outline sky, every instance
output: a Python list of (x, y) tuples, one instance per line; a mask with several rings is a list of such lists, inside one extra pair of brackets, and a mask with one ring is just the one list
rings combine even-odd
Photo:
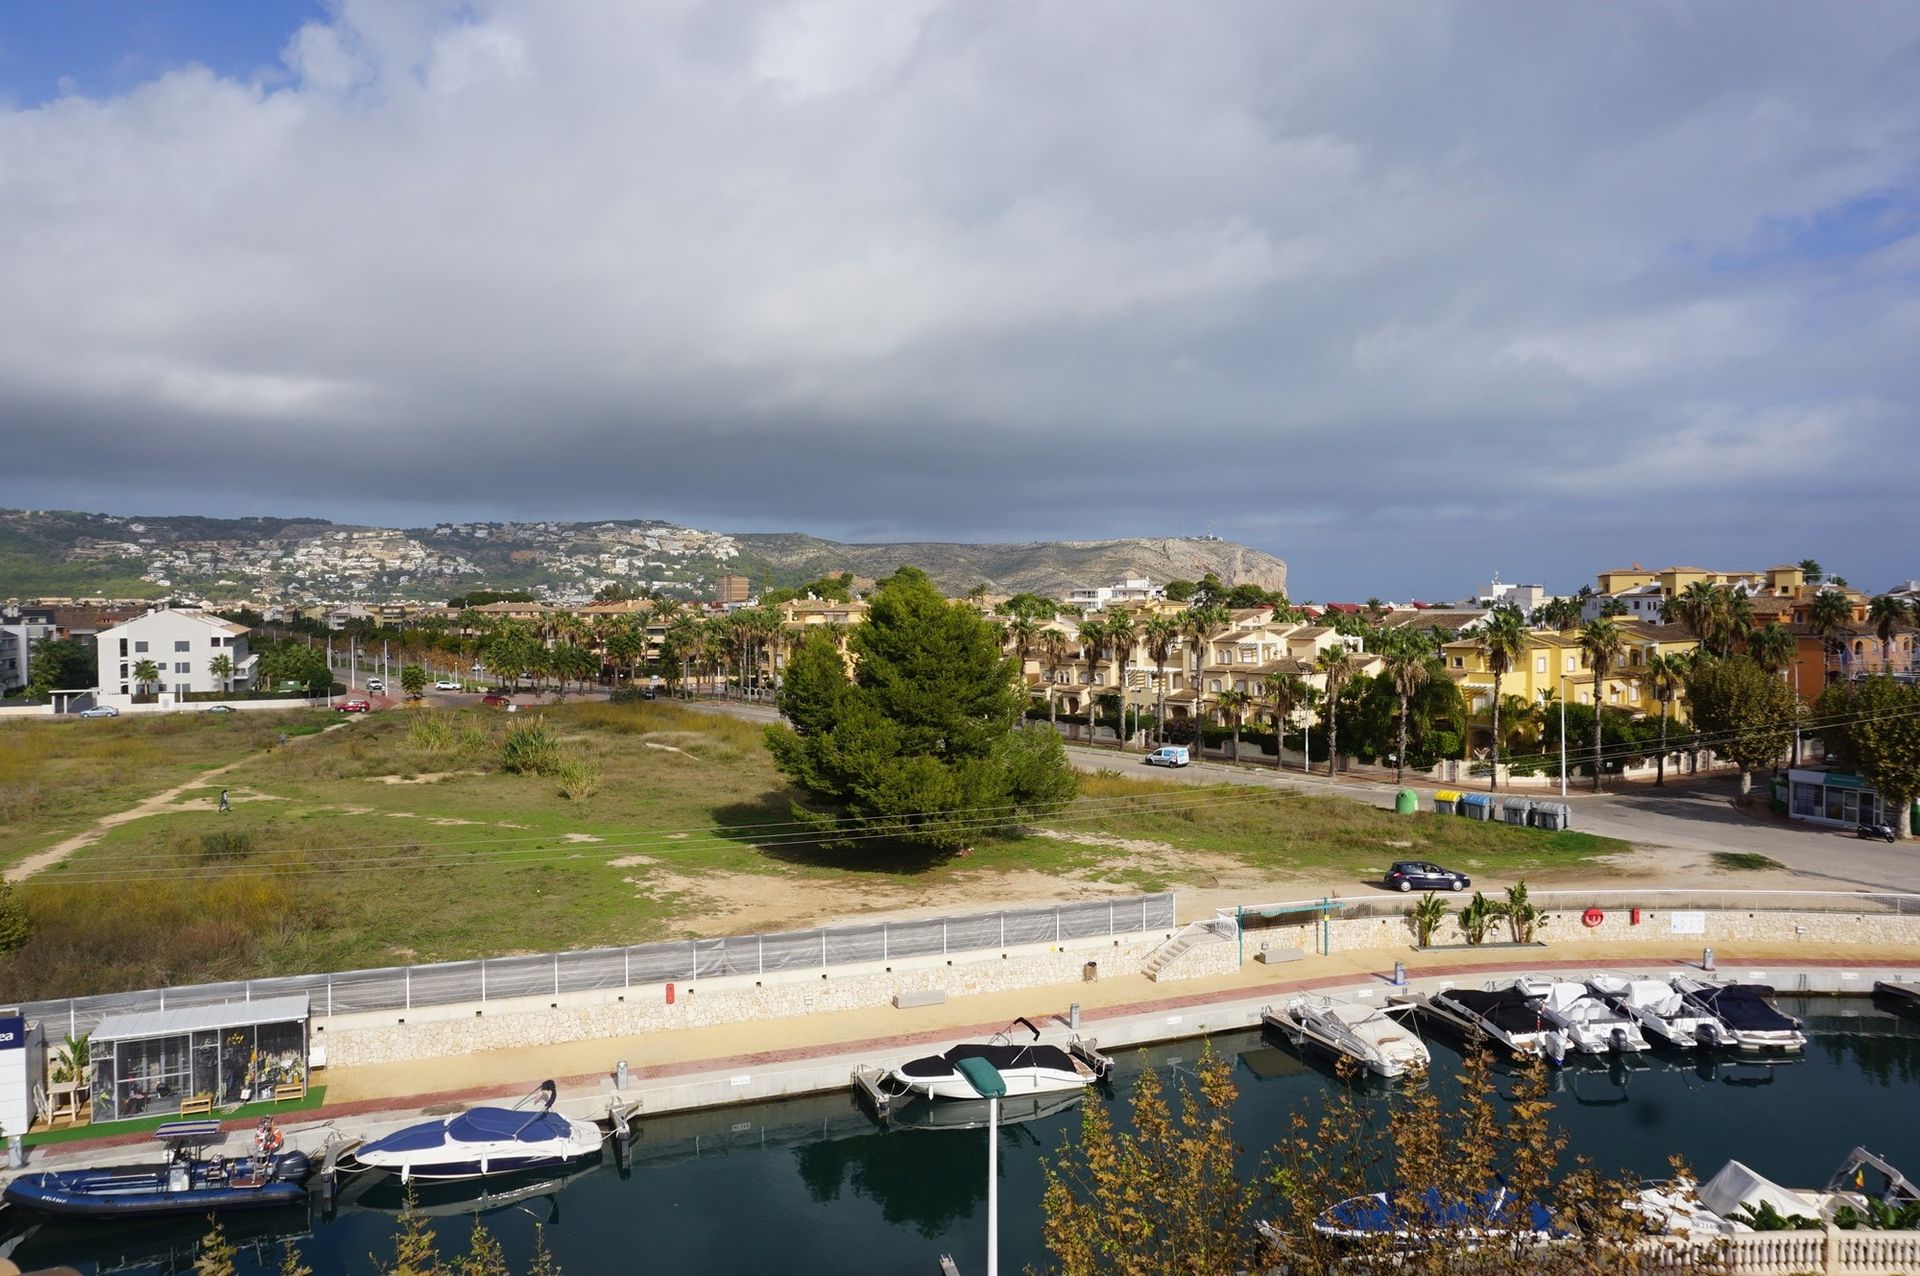
[(796, 530), (848, 540), (1022, 540), (1218, 534), (1286, 557), (1295, 598), (1459, 597), (1493, 575), (1565, 590), (1629, 562), (1751, 569), (1812, 556), (1865, 589), (1920, 575), (1920, 4), (1890, 3), (1241, 3), (589, 0), (7, 0), (0, 11), (0, 505), (150, 514), (299, 514), (407, 526), (447, 519), (657, 517), (725, 531)]

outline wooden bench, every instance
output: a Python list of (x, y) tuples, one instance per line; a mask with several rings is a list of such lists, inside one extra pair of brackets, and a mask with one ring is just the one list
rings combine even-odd
[(275, 1084), (273, 1091), (273, 1102), (277, 1104), (285, 1101), (305, 1099), (308, 1089), (303, 1081)]
[(178, 1115), (183, 1118), (196, 1115), (211, 1116), (213, 1100), (211, 1094), (203, 1094), (183, 1099)]

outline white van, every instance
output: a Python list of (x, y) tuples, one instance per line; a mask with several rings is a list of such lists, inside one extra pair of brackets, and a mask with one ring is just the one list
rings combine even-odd
[(1172, 767), (1183, 767), (1190, 764), (1189, 748), (1185, 746), (1162, 746), (1147, 754), (1143, 760), (1147, 765), (1162, 765)]

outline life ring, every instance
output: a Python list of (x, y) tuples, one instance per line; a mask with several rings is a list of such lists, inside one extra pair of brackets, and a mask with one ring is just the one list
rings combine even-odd
[(1605, 914), (1599, 908), (1590, 908), (1582, 914), (1582, 922), (1586, 927), (1591, 928), (1599, 926), (1604, 920)]

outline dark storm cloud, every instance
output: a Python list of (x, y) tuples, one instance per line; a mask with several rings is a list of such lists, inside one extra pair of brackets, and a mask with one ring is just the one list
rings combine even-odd
[(1907, 5), (1451, 6), (988, 7), (923, 3), (613, 6), (502, 1), (456, 7), (350, 1), (289, 39), (283, 74), (249, 84), (184, 67), (122, 95), (0, 113), (0, 408), (11, 456), (0, 498), (17, 505), (318, 514), (412, 524), (443, 517), (667, 517), (707, 526), (877, 538), (1060, 538), (1215, 531), (1289, 556), (1302, 595), (1460, 592), (1495, 569), (1565, 587), (1615, 560), (1699, 559), (1737, 568), (1814, 553), (1868, 584), (1911, 573), (1914, 349), (1920, 347), (1920, 14)]

